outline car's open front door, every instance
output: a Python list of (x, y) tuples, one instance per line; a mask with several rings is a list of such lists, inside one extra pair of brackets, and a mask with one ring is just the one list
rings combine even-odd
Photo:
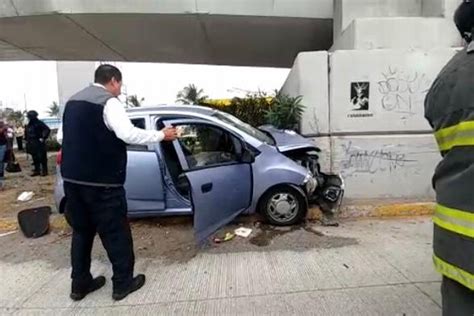
[(197, 238), (200, 241), (205, 239), (221, 227), (227, 224), (248, 207), (250, 203), (252, 186), (251, 183), (251, 168), (249, 164), (238, 164), (230, 166), (214, 167), (207, 169), (186, 172), (186, 175), (191, 185), (194, 214), (194, 227)]
[(180, 128), (182, 134), (179, 140), (175, 141), (175, 148), (184, 171), (184, 175), (189, 182), (190, 186), (194, 216), (194, 229), (198, 241), (202, 241), (208, 237), (217, 230), (231, 221), (238, 215), (249, 207), (252, 197), (252, 174), (251, 159), (242, 159), (245, 145), (240, 138), (216, 124), (197, 119), (183, 119), (164, 122), (166, 126), (174, 126)]

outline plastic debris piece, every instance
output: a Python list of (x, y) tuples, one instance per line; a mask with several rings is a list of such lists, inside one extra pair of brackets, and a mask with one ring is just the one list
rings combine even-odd
[(234, 231), (235, 235), (245, 238), (248, 238), (252, 232), (252, 229), (243, 227), (240, 227)]
[(227, 232), (223, 238), (218, 237), (214, 237), (213, 241), (216, 243), (221, 243), (229, 241), (235, 238), (235, 234), (231, 233)]
[(10, 235), (15, 233), (19, 230), (14, 230), (16, 231), (12, 231), (0, 234), (0, 237), (2, 237)]
[(18, 196), (17, 200), (23, 202), (24, 202), (28, 201), (32, 199), (34, 195), (34, 192), (30, 191), (24, 191)]

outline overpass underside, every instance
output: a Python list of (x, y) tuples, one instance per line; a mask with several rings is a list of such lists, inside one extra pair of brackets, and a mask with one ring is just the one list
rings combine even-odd
[(153, 14), (133, 13), (57, 14), (4, 17), (0, 19), (0, 60), (92, 60), (157, 62), (276, 67), (291, 67), (296, 56), (300, 51), (328, 50), (332, 44), (333, 20), (328, 18), (308, 18), (232, 15), (198, 14)]

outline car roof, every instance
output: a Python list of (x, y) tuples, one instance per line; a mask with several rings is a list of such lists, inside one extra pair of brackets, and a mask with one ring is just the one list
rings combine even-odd
[(157, 106), (149, 106), (132, 108), (128, 108), (126, 111), (130, 114), (143, 114), (147, 115), (154, 114), (159, 114), (162, 112), (175, 112), (176, 114), (180, 114), (191, 113), (205, 115), (212, 115), (216, 110), (211, 108), (202, 106), (194, 105), (159, 105)]

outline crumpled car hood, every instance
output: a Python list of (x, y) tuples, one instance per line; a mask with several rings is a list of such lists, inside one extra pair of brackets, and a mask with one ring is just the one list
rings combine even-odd
[(280, 152), (284, 152), (297, 149), (309, 148), (318, 149), (315, 145), (310, 139), (306, 138), (295, 132), (290, 130), (282, 130), (278, 129), (271, 125), (266, 125), (259, 127), (259, 129), (268, 133), (274, 138), (277, 147)]

